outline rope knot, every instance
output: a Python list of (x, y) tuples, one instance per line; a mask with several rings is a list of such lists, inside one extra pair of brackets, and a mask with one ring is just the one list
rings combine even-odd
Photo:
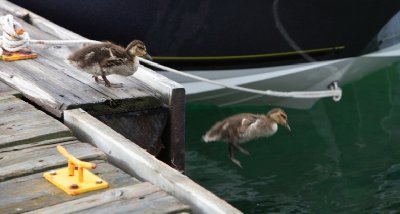
[(10, 52), (15, 52), (27, 47), (29, 43), (30, 37), (28, 33), (23, 30), (22, 25), (15, 21), (12, 15), (7, 15), (0, 17), (0, 27), (2, 31), (2, 36), (0, 36), (0, 55), (2, 54), (3, 50), (3, 49)]

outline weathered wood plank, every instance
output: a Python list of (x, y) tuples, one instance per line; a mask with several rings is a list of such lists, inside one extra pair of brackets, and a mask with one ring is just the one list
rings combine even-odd
[[(154, 96), (154, 93), (148, 93), (144, 88), (137, 84), (137, 80), (113, 75), (109, 77), (110, 81), (119, 82), (124, 84), (124, 88), (108, 88), (103, 85), (95, 83), (91, 76), (67, 64), (65, 60), (70, 53), (70, 48), (55, 45), (45, 46), (34, 46), (35, 51), (39, 54), (39, 58), (32, 60), (25, 60), (14, 62), (0, 62), (0, 78), (19, 91), (24, 95), (45, 109), (60, 118), (63, 110), (80, 107), (89, 111), (117, 112), (126, 111), (132, 109), (141, 109), (151, 107), (157, 107), (161, 105), (161, 101)], [(33, 32), (31, 37), (37, 39), (55, 39), (55, 37), (39, 30), (34, 26), (30, 25), (22, 20), (17, 19), (26, 29), (29, 33)]]
[(56, 138), (72, 136), (72, 134), (67, 127), (60, 122), (38, 110), (29, 104), (13, 96), (0, 96), (0, 148), (29, 142), (36, 142)]
[(28, 111), (32, 111), (36, 109), (32, 106), (27, 104), (21, 104), (21, 100), (11, 95), (4, 95), (0, 97), (0, 114), (4, 116), (4, 115), (15, 114), (19, 112)]
[[(30, 211), (46, 207), (92, 195), (108, 189), (91, 192), (75, 196), (70, 196), (65, 193), (53, 185), (42, 177), (42, 173), (16, 178), (6, 181), (0, 183), (0, 213), (18, 213)], [(101, 160), (90, 161), (97, 164), (97, 168), (91, 171), (109, 183), (111, 189), (137, 184), (139, 181), (117, 168)]]
[(4, 83), (0, 81), (0, 96), (13, 95), (15, 96), (20, 94), (19, 92), (13, 89)]
[(85, 112), (77, 109), (73, 110), (68, 110), (64, 112), (64, 122), (73, 132), (77, 138), (91, 143), (101, 149), (107, 154), (110, 161), (125, 171), (144, 180), (151, 182), (176, 197), (183, 202), (190, 204), (194, 212), (203, 213), (241, 213), (241, 212), (199, 185), (192, 181), (187, 177), (150, 155), (138, 146), (114, 131), (109, 127), (102, 123), (92, 116)]
[(157, 187), (147, 182), (105, 191), (97, 194), (75, 200), (29, 212), (30, 213), (40, 213), (42, 214), (51, 213), (109, 213), (169, 213), (190, 212), (190, 207), (183, 204)]
[(4, 147), (0, 148), (0, 153), (3, 152), (15, 151), (29, 148), (33, 148), (39, 146), (50, 145), (57, 144), (65, 142), (73, 141), (78, 140), (73, 136), (69, 136), (65, 137), (55, 138), (39, 141), (26, 144), (22, 144), (9, 147)]
[[(0, 181), (8, 180), (19, 176), (23, 176), (65, 166), (67, 165), (67, 160), (62, 155), (58, 153), (54, 145), (42, 145), (34, 147), (21, 149), (11, 147), (6, 149), (9, 151), (3, 151), (0, 148)], [(88, 161), (98, 159), (104, 159), (106, 158), (105, 154), (98, 149), (86, 143), (82, 143), (78, 141), (73, 141), (69, 142), (58, 143), (64, 146), (68, 151), (72, 155), (79, 159)]]
[[(124, 77), (110, 76), (110, 80), (117, 82), (122, 82), (126, 86), (122, 89), (109, 89), (100, 84), (96, 84), (93, 80), (90, 75), (80, 71), (66, 63), (66, 59), (73, 49), (77, 49), (80, 45), (70, 47), (61, 45), (35, 45), (33, 48), (39, 53), (40, 57), (34, 60), (27, 60), (9, 63), (5, 61), (4, 65), (9, 65), (14, 72), (22, 72), (26, 73), (30, 68), (35, 69), (32, 75), (28, 74), (27, 77), (31, 77), (40, 83), (48, 81), (48, 77), (65, 83), (67, 80), (67, 89), (73, 88), (78, 92), (86, 91), (85, 93), (73, 94), (68, 97), (63, 91), (63, 84), (56, 82), (57, 88), (60, 93), (66, 100), (86, 95), (90, 99), (100, 99), (100, 101), (115, 99), (125, 99), (134, 97), (147, 97), (148, 93), (136, 84), (137, 80), (130, 80)], [(64, 39), (86, 39), (80, 36), (54, 24), (28, 11), (18, 7), (7, 1), (0, 1), (5, 3), (0, 7), (0, 15), (6, 14), (6, 11), (1, 9), (1, 7), (16, 15), (27, 13), (33, 25), (27, 23), (23, 20), (16, 17), (16, 20), (23, 24), (24, 28), (30, 33), (32, 39), (58, 39), (59, 36), (65, 37)], [(40, 26), (50, 25), (53, 29), (49, 31), (57, 36), (46, 33), (38, 28), (38, 21)], [(66, 78), (58, 73), (62, 73), (71, 78)], [(19, 80), (15, 80), (16, 84), (20, 87)], [(16, 78), (12, 73), (9, 79)], [(47, 75), (50, 73), (54, 74), (56, 71), (55, 75)], [(6, 74), (4, 78), (8, 78)], [(47, 78), (39, 78), (44, 76)], [(56, 78), (51, 77), (56, 76)], [(68, 37), (64, 36), (69, 35)]]
[(0, 119), (1, 126), (0, 127), (0, 133), (2, 134), (0, 138), (1, 143), (0, 147), (2, 147), (10, 142), (11, 143), (21, 143), (21, 141), (32, 142), (33, 140), (50, 138), (59, 137), (70, 136), (71, 134), (66, 130), (60, 130), (60, 126), (56, 126), (60, 123), (55, 120), (50, 121), (46, 118), (39, 114), (35, 110), (30, 112), (23, 112), (17, 115), (10, 115), (10, 117), (4, 117)]
[(164, 130), (165, 135), (163, 136), (166, 147), (160, 155), (163, 161), (178, 170), (184, 171), (185, 167), (185, 134), (183, 130), (185, 130), (185, 90), (183, 86), (173, 81), (150, 69), (143, 67), (144, 68), (135, 73), (135, 76), (129, 78), (134, 78), (138, 79), (140, 83), (158, 92), (158, 95), (169, 108), (169, 117), (165, 131)]
[[(2, 147), (6, 144), (15, 142), (28, 141), (33, 138), (40, 139), (52, 138), (47, 135), (56, 136), (71, 136), (71, 134), (67, 127), (58, 121), (54, 119), (25, 102), (13, 96), (2, 96), (0, 99), (0, 119), (0, 147)], [(25, 129), (28, 125), (34, 129), (30, 130)]]
[(161, 214), (174, 214), (178, 213), (185, 214), (191, 213), (189, 207), (180, 202), (175, 198), (169, 195), (163, 191), (158, 191), (160, 192), (153, 193), (138, 202), (134, 201), (124, 201), (120, 200), (110, 204), (110, 207), (104, 205), (83, 211), (80, 213), (85, 213), (89, 214), (94, 213), (102, 213), (106, 214), (111, 213), (135, 213), (140, 214), (144, 213)]
[(89, 111), (117, 112), (126, 111), (133, 109), (139, 109), (157, 107), (162, 103), (151, 93), (147, 93), (144, 89), (138, 88), (137, 84), (126, 78), (110, 76), (110, 81), (123, 82), (125, 88), (108, 88), (103, 85), (95, 83), (91, 76), (76, 69), (68, 65), (59, 59), (50, 60), (46, 58), (46, 54), (39, 51), (40, 55), (38, 59), (13, 62), (0, 62), (0, 78), (19, 91), (25, 96), (55, 115), (60, 117), (63, 110), (73, 108), (81, 107)]
[[(175, 198), (169, 195), (164, 191), (160, 191), (149, 195), (143, 199), (138, 202), (134, 201), (125, 201), (129, 203), (124, 203), (124, 201), (117, 201), (109, 205), (112, 207), (108, 207), (105, 205), (87, 210), (81, 213), (91, 214), (92, 213), (105, 213), (103, 214), (111, 213), (116, 209), (115, 213), (136, 213), (140, 214), (144, 213), (161, 214), (177, 214), (175, 213), (185, 214), (192, 213), (189, 206), (185, 205), (181, 202), (180, 202)], [(132, 202), (137, 202), (133, 204)]]
[[(178, 84), (151, 70), (141, 66), (135, 74), (127, 78), (116, 76), (110, 76), (111, 82), (124, 82), (124, 89), (110, 89), (95, 83), (90, 76), (66, 64), (65, 60), (70, 52), (71, 48), (56, 45), (37, 48), (39, 59), (31, 60), (35, 66), (41, 68), (33, 70), (34, 75), (26, 76), (26, 62), (16, 63), (14, 67), (8, 68), (4, 71), (0, 70), (0, 78), (19, 90), (27, 97), (58, 117), (62, 117), (62, 110), (69, 109), (82, 108), (91, 113), (104, 114), (133, 111), (148, 108), (153, 108), (161, 106), (159, 99), (169, 108), (170, 113), (164, 133), (163, 138), (165, 149), (161, 156), (163, 161), (180, 170), (184, 170), (184, 133), (185, 91), (182, 85)], [(4, 0), (0, 1), (5, 3), (0, 5), (0, 9), (21, 17), (33, 24), (27, 31), (33, 31), (32, 38), (40, 39), (50, 36), (65, 39), (83, 39), (85, 38), (56, 25), (41, 17)], [(55, 73), (56, 78), (50, 81), (51, 86), (46, 85), (40, 77), (46, 76), (46, 73)], [(68, 90), (69, 86), (78, 90)], [(46, 70), (43, 66), (51, 70), (44, 72), (40, 72)], [(14, 70), (16, 75), (7, 70)], [(28, 24), (19, 19), (22, 24)], [(79, 84), (84, 84), (80, 88)], [(84, 98), (89, 96), (89, 100)], [(15, 70), (24, 70), (19, 72)], [(53, 90), (57, 92), (52, 94)]]

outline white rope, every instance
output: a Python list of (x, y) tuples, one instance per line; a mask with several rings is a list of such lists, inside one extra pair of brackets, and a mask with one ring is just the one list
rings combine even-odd
[(268, 90), (264, 91), (255, 89), (247, 88), (233, 85), (229, 85), (216, 81), (208, 79), (187, 73), (182, 72), (159, 64), (149, 60), (143, 58), (139, 58), (139, 60), (145, 63), (160, 69), (174, 73), (179, 75), (184, 76), (212, 84), (222, 86), (222, 87), (240, 91), (264, 95), (281, 97), (300, 98), (315, 98), (332, 97), (336, 101), (340, 101), (342, 94), (342, 90), (338, 86), (335, 81), (330, 87), (331, 90), (317, 91), (302, 91), (284, 92)]
[[(29, 33), (25, 32), (19, 36), (15, 30), (15, 29), (21, 27), (19, 23), (14, 21), (12, 15), (8, 15), (0, 17), (0, 26), (3, 32), (1, 37), (0, 38), (0, 46), (4, 49), (11, 52), (18, 51), (28, 46)], [(0, 54), (2, 54), (3, 50), (0, 50)]]
[(3, 32), (0, 38), (0, 56), (2, 53), (2, 48), (7, 51), (14, 52), (21, 50), (25, 48), (30, 44), (35, 44), (58, 45), (68, 45), (85, 44), (91, 44), (100, 43), (102, 42), (91, 40), (83, 40), (85, 39), (77, 40), (36, 40), (30, 39), (29, 32), (23, 32), (20, 36), (16, 31), (16, 29), (21, 28), (21, 24), (14, 20), (12, 15), (6, 15), (1, 17), (0, 18), (0, 28)]
[[(0, 56), (2, 53), (2, 48), (8, 51), (13, 52), (18, 51), (26, 47), (30, 44), (62, 45), (71, 45), (87, 43), (88, 44), (96, 44), (102, 42), (91, 40), (31, 40), (27, 31), (20, 35), (17, 34), (16, 29), (22, 26), (13, 19), (12, 15), (7, 15), (0, 17), (0, 26), (3, 32), (2, 36), (0, 36)], [(331, 90), (319, 91), (304, 91), (284, 92), (267, 90), (265, 91), (242, 87), (233, 85), (229, 85), (216, 81), (197, 76), (179, 71), (139, 57), (139, 60), (153, 66), (179, 75), (184, 76), (220, 86), (231, 89), (251, 93), (272, 96), (298, 98), (314, 98), (333, 97), (334, 101), (339, 101), (341, 99), (342, 91), (335, 82), (332, 86)]]
[(35, 40), (31, 39), (28, 41), (32, 44), (37, 44), (54, 45), (69, 45), (86, 44), (99, 44), (103, 42), (98, 41), (85, 39), (77, 40)]

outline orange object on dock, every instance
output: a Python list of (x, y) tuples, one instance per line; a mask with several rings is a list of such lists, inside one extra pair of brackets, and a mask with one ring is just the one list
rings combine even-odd
[(1, 56), (0, 54), (0, 60), (8, 61), (12, 61), (28, 59), (32, 59), (37, 58), (38, 54), (31, 51), (27, 52), (28, 51), (22, 51), (10, 52), (3, 49), (3, 52)]

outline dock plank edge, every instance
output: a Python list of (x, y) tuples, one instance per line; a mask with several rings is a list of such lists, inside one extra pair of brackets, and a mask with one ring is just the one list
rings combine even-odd
[(113, 130), (83, 110), (78, 109), (68, 110), (64, 112), (64, 122), (72, 131), (78, 139), (91, 143), (106, 153), (111, 163), (119, 167), (128, 173), (150, 182), (176, 197), (183, 202), (189, 204), (196, 213), (241, 213), (241, 212), (223, 200), (194, 182), (190, 179), (149, 154), (146, 151)]

